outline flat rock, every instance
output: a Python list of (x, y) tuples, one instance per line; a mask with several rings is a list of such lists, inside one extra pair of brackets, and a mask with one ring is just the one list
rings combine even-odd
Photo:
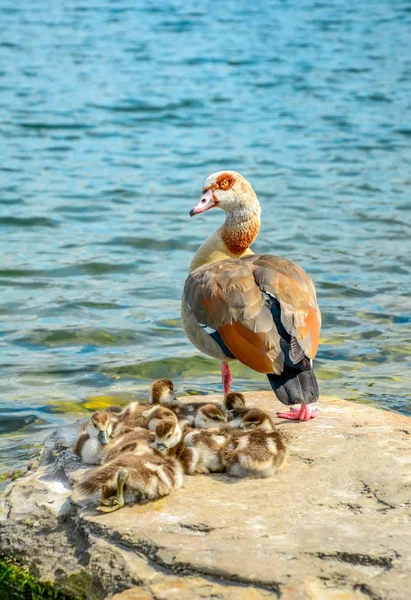
[[(270, 479), (235, 479), (223, 474), (187, 477), (183, 488), (157, 502), (126, 507), (112, 514), (99, 514), (91, 507), (77, 506), (71, 495), (71, 483), (84, 467), (68, 448), (78, 428), (71, 427), (53, 434), (46, 442), (42, 454), (25, 476), (10, 484), (0, 501), (0, 544), (3, 554), (17, 560), (43, 580), (55, 582), (61, 589), (93, 599), (112, 598), (126, 600), (220, 598), (230, 600), (281, 598), (285, 600), (408, 600), (411, 566), (411, 418), (365, 405), (322, 396), (320, 417), (304, 423), (274, 419), (288, 441), (290, 452), (288, 464), (280, 474)], [(279, 407), (270, 392), (246, 393), (247, 404), (272, 412)], [(202, 396), (184, 399), (191, 402), (205, 400)], [(220, 402), (221, 396), (207, 396), (207, 400)]]

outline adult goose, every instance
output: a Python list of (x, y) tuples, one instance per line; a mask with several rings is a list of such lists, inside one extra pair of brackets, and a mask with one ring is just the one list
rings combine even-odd
[(192, 259), (189, 276), (186, 281), (182, 301), (182, 323), (188, 338), (199, 350), (222, 362), (222, 377), (225, 395), (229, 394), (232, 379), (228, 362), (236, 359), (257, 372), (265, 373), (277, 397), (283, 404), (292, 405), (289, 413), (278, 413), (281, 418), (307, 420), (316, 416), (318, 410), (308, 406), (318, 400), (319, 392), (312, 364), (318, 348), (321, 320), (313, 282), (303, 269), (288, 259), (269, 254), (255, 255), (250, 248), (258, 234), (260, 226), (260, 206), (256, 195), (249, 182), (234, 170), (214, 173), (206, 179), (200, 200), (190, 213), (190, 217), (218, 206), (227, 213), (224, 224), (202, 244)]

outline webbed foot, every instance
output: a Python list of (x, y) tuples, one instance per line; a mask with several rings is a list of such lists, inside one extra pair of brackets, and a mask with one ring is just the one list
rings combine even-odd
[(299, 408), (291, 407), (289, 412), (285, 413), (281, 412), (277, 413), (278, 417), (290, 420), (295, 420), (306, 421), (316, 417), (318, 414), (318, 408), (312, 408), (308, 405), (301, 404)]

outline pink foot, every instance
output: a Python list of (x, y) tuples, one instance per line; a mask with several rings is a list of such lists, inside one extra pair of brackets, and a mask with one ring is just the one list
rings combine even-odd
[(290, 420), (295, 420), (306, 421), (316, 417), (318, 413), (318, 408), (312, 408), (308, 405), (301, 404), (299, 408), (291, 407), (289, 412), (285, 413), (281, 412), (277, 413), (278, 417)]
[(231, 385), (231, 384), (233, 380), (230, 370), (229, 364), (223, 362), (222, 367), (222, 381), (224, 389), (224, 396), (226, 396), (230, 393)]

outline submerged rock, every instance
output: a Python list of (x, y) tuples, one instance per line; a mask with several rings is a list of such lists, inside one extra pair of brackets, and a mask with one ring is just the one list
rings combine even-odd
[[(275, 420), (289, 442), (290, 457), (288, 464), (279, 475), (266, 480), (234, 479), (224, 474), (187, 477), (183, 488), (156, 502), (128, 507), (111, 514), (99, 514), (91, 507), (79, 506), (73, 502), (71, 485), (84, 468), (69, 448), (79, 428), (68, 427), (53, 434), (46, 441), (40, 457), (25, 476), (10, 484), (0, 500), (0, 545), (2, 554), (17, 561), (42, 580), (53, 582), (63, 591), (89, 599), (142, 600), (190, 600), (210, 598), (233, 600), (259, 600), (265, 598), (292, 600), (405, 600), (409, 598), (409, 576), (411, 569), (411, 418), (365, 405), (322, 397), (323, 410), (318, 418), (304, 423)], [(246, 393), (247, 403), (272, 412), (279, 408), (272, 393)], [(208, 396), (206, 400), (219, 401), (220, 396)]]

